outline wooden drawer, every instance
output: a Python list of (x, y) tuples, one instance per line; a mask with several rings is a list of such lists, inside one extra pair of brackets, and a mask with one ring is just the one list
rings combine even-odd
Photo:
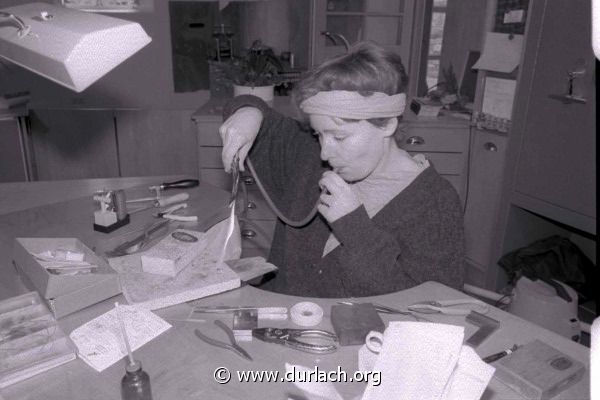
[(200, 168), (223, 168), (223, 164), (221, 156), (222, 152), (222, 146), (200, 146), (198, 150), (198, 160)]
[(458, 153), (417, 152), (410, 151), (409, 154), (413, 155), (420, 154), (424, 155), (441, 175), (460, 175), (465, 173), (466, 161), (466, 156), (462, 154)]
[(275, 227), (275, 220), (244, 220), (240, 222), (242, 238), (242, 248), (258, 248), (269, 249), (272, 241)]
[(198, 135), (198, 144), (201, 146), (222, 146), (222, 142), (221, 138), (219, 134), (219, 128), (223, 121), (195, 121)]
[(400, 147), (410, 152), (448, 152), (461, 153), (466, 152), (468, 148), (469, 132), (469, 128), (449, 128), (445, 129), (441, 128), (435, 129), (416, 126), (409, 127), (405, 131), (402, 139), (399, 143)]

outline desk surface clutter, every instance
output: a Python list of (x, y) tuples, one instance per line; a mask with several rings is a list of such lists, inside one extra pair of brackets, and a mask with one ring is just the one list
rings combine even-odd
[[(494, 307), (485, 308), (485, 316), (498, 321), (498, 327), (477, 346), (468, 346), (465, 341), (480, 329), (462, 315), (409, 312), (409, 306), (419, 302), (464, 299), (470, 296), (435, 282), (428, 282), (401, 292), (360, 299), (309, 299), (267, 292), (251, 286), (237, 284), (192, 298), (153, 307), (125, 306), (132, 301), (131, 293), (112, 295), (87, 307), (56, 318), (39, 295), (20, 283), (12, 258), (15, 238), (76, 238), (100, 256), (123, 240), (124, 233), (143, 230), (152, 219), (152, 210), (133, 214), (129, 224), (110, 233), (93, 231), (93, 206), (90, 195), (75, 197), (0, 214), (0, 276), (22, 297), (0, 300), (0, 397), (7, 400), (38, 399), (121, 399), (120, 387), (126, 364), (127, 354), (114, 317), (116, 301), (122, 304), (121, 313), (135, 359), (140, 361), (150, 377), (153, 399), (212, 399), (315, 398), (316, 393), (325, 399), (383, 399), (404, 394), (411, 398), (433, 396), (442, 399), (519, 399), (528, 398), (589, 399), (589, 349), (581, 345)], [(332, 325), (332, 309), (338, 309), (342, 300), (367, 304), (371, 322), (376, 311), (384, 325), (377, 324), (364, 341), (336, 342), (334, 352), (302, 351), (281, 341), (270, 341), (268, 334), (287, 329), (315, 329), (332, 332), (352, 329), (337, 319), (347, 314), (337, 312)], [(62, 351), (42, 372), (10, 382), (7, 371), (15, 366), (15, 346), (17, 342), (27, 348)], [(203, 220), (228, 201), (228, 193), (208, 185), (184, 190), (190, 194), (188, 212)], [(278, 311), (308, 300), (323, 312), (315, 327), (299, 326)], [(283, 378), (310, 376), (319, 381), (317, 373), (332, 373), (346, 372), (348, 377), (370, 376), (370, 382), (290, 382)], [(210, 339), (226, 342), (230, 332), (252, 360), (199, 339), (196, 330)], [(239, 376), (247, 371), (267, 371), (279, 374), (277, 382), (245, 382)], [(139, 196), (148, 190), (143, 181), (128, 180), (127, 196)], [(480, 359), (515, 346), (521, 346), (513, 353), (487, 365)], [(241, 313), (231, 310), (205, 311), (217, 306), (250, 307), (258, 311)], [(195, 222), (172, 222), (170, 228), (194, 231)], [(44, 328), (16, 332), (13, 328), (32, 321)], [(155, 286), (186, 272), (187, 266), (173, 276), (161, 275)], [(252, 262), (243, 260), (232, 271), (246, 270)], [(117, 264), (112, 258), (111, 266), (122, 275), (125, 263)], [(544, 351), (553, 361), (547, 365), (537, 355)], [(406, 311), (401, 314), (383, 313), (385, 307)], [(416, 380), (427, 389), (417, 390), (407, 382)], [(19, 313), (23, 318), (13, 318), (24, 307), (37, 313)], [(360, 324), (362, 313), (349, 313)], [(217, 382), (224, 374), (230, 373), (228, 382)], [(382, 371), (379, 383), (375, 381), (376, 368)], [(127, 256), (140, 263), (138, 254)], [(32, 330), (43, 333), (44, 337), (32, 335)], [(16, 303), (23, 298), (32, 300), (24, 304)], [(265, 335), (265, 326), (274, 328)], [(258, 330), (264, 335), (252, 337)], [(554, 369), (543, 372), (549, 364)]]

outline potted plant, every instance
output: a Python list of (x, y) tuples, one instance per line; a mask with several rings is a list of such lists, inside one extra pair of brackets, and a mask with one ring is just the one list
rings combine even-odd
[(282, 81), (279, 74), (282, 70), (282, 64), (271, 48), (264, 46), (260, 40), (256, 40), (243, 57), (234, 58), (223, 66), (226, 78), (233, 84), (234, 96), (245, 94), (252, 94), (257, 96), (268, 102), (273, 100), (274, 94), (274, 86)]

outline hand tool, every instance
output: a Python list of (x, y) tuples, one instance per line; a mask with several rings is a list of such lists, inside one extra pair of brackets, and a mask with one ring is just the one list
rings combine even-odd
[(188, 193), (182, 193), (175, 195), (171, 196), (157, 199), (152, 199), (154, 203), (129, 211), (129, 214), (133, 214), (138, 212), (152, 208), (164, 207), (170, 205), (181, 202), (185, 201), (190, 198)]
[(232, 313), (236, 311), (254, 310), (258, 311), (258, 314), (287, 314), (287, 307), (267, 307), (245, 306), (208, 306), (204, 307), (202, 306), (198, 306), (193, 309), (193, 313)]
[(154, 190), (159, 189), (157, 190), (179, 189), (190, 188), (195, 187), (199, 185), (199, 180), (195, 179), (185, 179), (172, 182), (166, 182), (156, 186), (149, 187), (150, 190)]
[(237, 152), (233, 159), (231, 168), (232, 174), (232, 187), (230, 199), (230, 206), (234, 206), (237, 195), (239, 184), (240, 175), (239, 166), (239, 156)]
[[(372, 303), (378, 313), (389, 314), (399, 314), (406, 315), (410, 316), (414, 318), (418, 321), (431, 322), (430, 320), (424, 317), (418, 315), (414, 312), (407, 310), (402, 310), (394, 308), (389, 307), (378, 303)], [(360, 304), (362, 303), (350, 301), (338, 301), (337, 304), (346, 304), (351, 305)]]
[(133, 254), (142, 250), (145, 245), (149, 242), (153, 234), (164, 228), (168, 226), (169, 220), (161, 220), (160, 222), (154, 223), (144, 230), (142, 234), (138, 236), (133, 239), (119, 245), (112, 250), (105, 253), (106, 257), (113, 257), (124, 256), (129, 254)]
[(449, 315), (468, 315), (472, 310), (468, 308), (448, 308), (457, 305), (465, 305), (472, 304), (479, 308), (480, 313), (487, 313), (489, 310), (489, 306), (483, 302), (473, 299), (459, 299), (457, 300), (445, 300), (423, 301), (412, 304), (408, 306), (408, 310), (426, 314), (433, 313), (439, 313)]
[[(338, 337), (333, 333), (327, 331), (315, 329), (293, 329), (266, 327), (252, 330), (252, 336), (262, 341), (269, 343), (275, 343), (298, 350), (310, 353), (321, 354), (325, 354), (334, 352), (338, 349), (336, 343)], [(329, 341), (333, 341), (333, 344), (314, 344), (298, 340), (298, 338), (311, 338)]]
[(479, 313), (475, 311), (471, 311), (466, 317), (466, 321), (470, 323), (479, 327), (477, 331), (466, 340), (465, 344), (466, 344), (474, 348), (481, 344), (483, 341), (499, 328), (500, 322), (496, 320), (485, 315)]
[[(189, 198), (189, 194), (187, 192), (183, 192), (172, 196), (163, 198), (159, 196), (142, 198), (136, 199), (127, 200), (126, 203), (148, 202), (151, 201), (153, 202), (155, 207), (158, 207), (183, 201), (187, 200)], [(168, 199), (178, 199), (176, 200), (166, 200)], [(166, 201), (170, 201), (166, 204), (164, 202)]]
[(491, 363), (496, 361), (502, 358), (507, 355), (511, 354), (515, 351), (521, 346), (515, 344), (510, 348), (498, 353), (493, 354), (489, 356), (482, 358), (482, 362), (483, 361), (487, 363)]
[(232, 351), (236, 354), (251, 361), (253, 360), (251, 356), (240, 346), (236, 343), (235, 336), (233, 332), (226, 324), (219, 320), (215, 320), (214, 323), (226, 332), (229, 339), (231, 343), (226, 343), (209, 337), (205, 335), (197, 329), (194, 330), (196, 336), (207, 343), (217, 347), (223, 348)]
[(159, 218), (163, 218), (176, 221), (187, 222), (194, 222), (198, 220), (197, 216), (192, 216), (178, 215), (174, 214), (174, 212), (182, 209), (187, 208), (187, 203), (179, 203), (168, 208), (158, 213), (153, 214), (154, 217)]

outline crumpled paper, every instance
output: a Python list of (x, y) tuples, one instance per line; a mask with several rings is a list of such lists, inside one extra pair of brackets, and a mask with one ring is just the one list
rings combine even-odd
[[(359, 350), (359, 370), (381, 371), (381, 379), (377, 387), (370, 381), (360, 399), (365, 400), (421, 399), (426, 400), (476, 400), (480, 399), (495, 371), (494, 367), (482, 361), (472, 348), (463, 345), (464, 328), (459, 326), (426, 322), (392, 321), (383, 334), (383, 343), (380, 347), (379, 354), (364, 346)], [(298, 382), (294, 384), (304, 392), (307, 400), (344, 400), (331, 382)], [(300, 370), (309, 368), (286, 364), (287, 371), (293, 368)]]

